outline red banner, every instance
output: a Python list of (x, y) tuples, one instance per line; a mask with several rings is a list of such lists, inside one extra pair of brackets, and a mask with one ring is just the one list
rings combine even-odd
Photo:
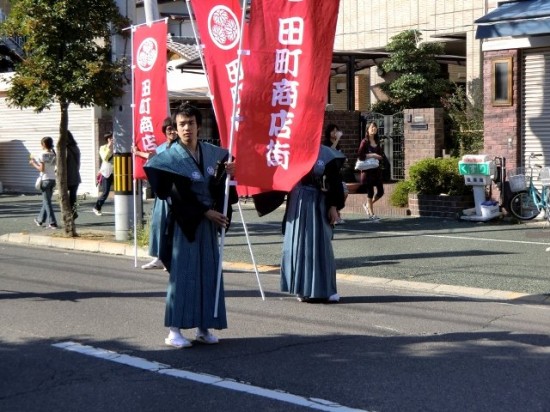
[(250, 55), (242, 61), (245, 75), (240, 104), (240, 113), (242, 118), (236, 138), (236, 149), (238, 153), (236, 176), (240, 185), (244, 185), (276, 190), (289, 191), (312, 167), (318, 156), (322, 131), (338, 10), (340, 0), (254, 0), (252, 4), (249, 32)]
[[(242, 62), (247, 56), (241, 56), (241, 61), (239, 65), (239, 48), (241, 29), (242, 6), (240, 0), (191, 0), (192, 7), (200, 37), (200, 42), (202, 47), (210, 91), (222, 146), (229, 149), (233, 109), (235, 104), (235, 116), (239, 117), (240, 96), (245, 79)], [(237, 190), (240, 196), (250, 195), (258, 192), (257, 189), (243, 186), (238, 182)], [(248, 28), (246, 24), (243, 30), (242, 50), (248, 50)], [(233, 156), (238, 157), (236, 145), (233, 141), (231, 152)], [(234, 136), (240, 127), (237, 121), (234, 126)]]
[[(141, 25), (134, 28), (132, 39), (132, 57), (134, 104), (133, 112), (134, 126), (134, 143), (139, 151), (150, 152), (154, 151), (158, 145), (162, 144), (166, 139), (162, 131), (162, 124), (168, 113), (166, 70), (166, 49), (167, 27), (166, 20), (161, 20), (150, 25)], [(134, 179), (147, 179), (143, 169), (144, 159), (140, 157), (134, 156)]]
[[(206, 67), (207, 76), (222, 146), (228, 149), (230, 141), (231, 117), (233, 110), (235, 93), (239, 92), (237, 83), (239, 79), (239, 90), (242, 86), (243, 76), (242, 65), (238, 76), (239, 66), (238, 53), (241, 31), (241, 20), (242, 9), (239, 0), (191, 0), (192, 10), (195, 16)], [(246, 49), (246, 43), (243, 43), (243, 48)]]

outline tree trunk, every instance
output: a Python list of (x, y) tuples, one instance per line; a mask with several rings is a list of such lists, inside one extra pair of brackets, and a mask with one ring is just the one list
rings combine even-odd
[(57, 145), (57, 181), (64, 232), (67, 237), (77, 237), (76, 227), (73, 216), (73, 210), (71, 209), (68, 190), (67, 179), (67, 135), (69, 119), (68, 112), (69, 102), (60, 102), (61, 116), (59, 132), (59, 137)]

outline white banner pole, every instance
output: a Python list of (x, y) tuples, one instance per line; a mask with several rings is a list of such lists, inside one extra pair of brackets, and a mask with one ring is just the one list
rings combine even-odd
[[(253, 253), (252, 251), (250, 242), (248, 242), (248, 245), (256, 277), (261, 295), (263, 300), (265, 301), (265, 297), (263, 289), (260, 281), (259, 274)], [(240, 199), (237, 203), (239, 210), (243, 226), (247, 240), (249, 239), (248, 230), (244, 218), (240, 202)]]
[[(218, 318), (218, 311), (219, 297), (221, 285), (221, 278), (223, 262), (223, 250), (225, 238), (225, 231), (222, 230), (219, 246), (219, 259), (216, 292), (216, 296), (214, 313), (214, 317)], [(196, 41), (199, 48), (199, 55), (204, 72), (208, 80), (208, 74), (200, 46), (201, 42), (194, 22), (190, 0), (186, 0), (190, 17), (191, 24)], [(241, 218), (252, 261), (254, 266), (261, 294), (264, 301), (265, 299), (264, 293), (260, 281), (247, 229), (239, 202), (239, 209), (241, 213)], [(241, 29), (238, 58), (237, 79), (236, 86), (238, 91), (240, 79), (241, 55), (246, 6), (242, 8)], [(229, 146), (229, 158), (231, 160), (236, 110), (238, 96), (235, 95), (233, 105), (231, 121), (231, 128)], [(225, 192), (223, 212), (227, 216), (229, 191), (229, 187), (232, 183), (228, 177), (225, 183)], [(210, 81), (207, 80), (208, 88), (208, 93), (211, 101), (213, 97), (210, 87)], [(216, 111), (215, 105), (213, 105), (214, 114), (218, 119)]]
[[(137, 256), (137, 200), (136, 193), (137, 187), (135, 168), (136, 163), (135, 155), (132, 149), (132, 155), (133, 191), (133, 226), (134, 248), (134, 267), (137, 268), (138, 267)], [(135, 26), (131, 26), (131, 57), (132, 89), (132, 132), (132, 147), (135, 142), (135, 133), (134, 128), (135, 116), (134, 112), (135, 106), (134, 81), (134, 74), (135, 68), (133, 64), (134, 53), (133, 46), (133, 39), (135, 30)]]

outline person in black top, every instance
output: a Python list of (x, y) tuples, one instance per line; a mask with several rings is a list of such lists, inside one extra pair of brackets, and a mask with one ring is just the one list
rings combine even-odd
[[(367, 202), (363, 206), (367, 214), (367, 218), (372, 221), (380, 220), (374, 213), (373, 205), (384, 195), (383, 178), (381, 169), (378, 167), (371, 169), (361, 171), (361, 184), (360, 191), (367, 194)], [(377, 124), (373, 122), (367, 127), (365, 135), (360, 144), (358, 151), (358, 160), (365, 160), (368, 158), (376, 158), (381, 165), (383, 161), (383, 152), (379, 141)], [(373, 189), (376, 188), (376, 195)]]

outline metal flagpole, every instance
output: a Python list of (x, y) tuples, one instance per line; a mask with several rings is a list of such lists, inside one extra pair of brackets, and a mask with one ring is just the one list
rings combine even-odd
[[(138, 251), (137, 244), (137, 198), (136, 193), (137, 189), (136, 172), (135, 174), (136, 161), (135, 154), (133, 150), (131, 150), (132, 154), (132, 158), (133, 188), (132, 186), (133, 194), (133, 226), (134, 248), (134, 266), (136, 269), (138, 265), (137, 258)], [(135, 143), (135, 132), (134, 128), (135, 122), (135, 115), (134, 110), (135, 106), (134, 83), (134, 74), (135, 68), (133, 64), (134, 60), (133, 40), (135, 28), (135, 26), (131, 26), (131, 55), (132, 91), (132, 101), (131, 105), (132, 109), (132, 147)]]
[[(260, 291), (262, 298), (262, 300), (265, 300), (265, 297), (263, 289), (260, 281), (259, 274), (251, 246), (250, 242), (248, 242), (248, 245), (251, 257), (255, 272)], [(249, 239), (248, 231), (246, 223), (244, 219), (244, 218), (240, 202), (239, 200), (237, 203), (238, 206), (241, 219), (245, 233), (247, 239)]]
[[(214, 317), (218, 317), (218, 308), (219, 296), (221, 285), (221, 277), (223, 261), (223, 249), (225, 237), (225, 230), (222, 230), (219, 245), (219, 258)], [(263, 301), (265, 297), (259, 277), (259, 273), (255, 261), (247, 228), (242, 214), (242, 210), (240, 204), (240, 200), (238, 200), (238, 205), (244, 230), (260, 291)], [(246, 7), (243, 5), (241, 23), (241, 31), (239, 43), (237, 78), (236, 86), (238, 91), (240, 79), (241, 54)], [(235, 119), (237, 96), (235, 92), (231, 120), (231, 128), (229, 146), (229, 159), (231, 159)], [(200, 47), (199, 37), (197, 31), (194, 21), (190, 0), (186, 0), (190, 17), (191, 23), (195, 38), (197, 42), (197, 47)], [(229, 188), (230, 184), (237, 184), (228, 177), (225, 183), (225, 192), (223, 214), (227, 215)], [(204, 60), (203, 55), (201, 50), (199, 50), (199, 55), (204, 72), (208, 80), (208, 74)], [(210, 82), (207, 80), (208, 88), (208, 93), (211, 101), (213, 97), (210, 87)], [(213, 104), (214, 115), (218, 118), (215, 107)]]

